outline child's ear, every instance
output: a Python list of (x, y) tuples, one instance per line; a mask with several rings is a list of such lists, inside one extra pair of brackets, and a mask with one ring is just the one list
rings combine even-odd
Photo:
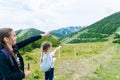
[(4, 36), (3, 41), (8, 42), (9, 40), (6, 36), (5, 38)]

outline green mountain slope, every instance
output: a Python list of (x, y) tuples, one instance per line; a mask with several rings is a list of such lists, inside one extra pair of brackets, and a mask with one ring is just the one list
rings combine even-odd
[[(47, 41), (51, 42), (53, 46), (57, 46), (61, 43), (60, 42), (55, 36), (52, 35), (48, 37), (43, 37), (43, 38), (28, 45), (21, 49), (21, 52), (30, 51), (36, 48), (40, 48), (41, 43), (45, 41)], [(25, 39), (35, 35), (39, 35), (43, 33), (45, 33), (41, 31), (33, 28), (28, 28), (30, 29), (25, 29), (16, 31), (17, 37), (17, 42), (18, 42)]]
[(103, 41), (107, 41), (109, 39), (114, 39), (116, 32), (117, 34), (120, 30), (119, 31), (120, 23), (120, 12), (116, 12), (118, 13), (115, 13), (107, 17), (106, 17), (99, 21), (81, 30), (80, 31), (70, 35), (63, 39), (61, 42), (66, 43), (73, 43), (88, 42)]
[(38, 35), (42, 33), (45, 33), (41, 31), (33, 28), (27, 28), (29, 29), (25, 29), (16, 31), (17, 36), (20, 37), (28, 38), (30, 36)]

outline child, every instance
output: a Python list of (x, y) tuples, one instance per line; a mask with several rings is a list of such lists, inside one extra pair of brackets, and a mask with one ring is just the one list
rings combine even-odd
[[(54, 64), (55, 58), (53, 58), (54, 54), (59, 50), (61, 46), (57, 47), (53, 52), (50, 52), (51, 48), (52, 48), (52, 44), (49, 42), (43, 42), (41, 46), (42, 50), (42, 54), (41, 63), (40, 67), (43, 72), (45, 72), (45, 80), (53, 80), (54, 78)], [(49, 66), (50, 63), (50, 67), (47, 71), (43, 71), (42, 68), (45, 68), (43, 69), (48, 68), (45, 66)], [(46, 60), (46, 58), (47, 58), (47, 59)]]

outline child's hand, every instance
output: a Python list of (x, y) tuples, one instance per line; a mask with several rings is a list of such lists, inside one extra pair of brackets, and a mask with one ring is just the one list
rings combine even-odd
[(61, 47), (60, 45), (56, 48), (57, 52)]
[(61, 48), (60, 44), (58, 47)]
[(59, 50), (61, 48), (60, 44), (57, 48)]

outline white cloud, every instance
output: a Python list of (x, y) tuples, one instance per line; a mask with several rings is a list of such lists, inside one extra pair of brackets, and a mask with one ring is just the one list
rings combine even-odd
[(5, 26), (13, 26), (14, 30), (21, 29), (32, 27), (39, 29), (43, 31), (47, 31), (52, 30), (63, 27), (65, 27), (73, 25), (78, 25), (80, 26), (89, 25), (105, 17), (118, 11), (119, 11), (120, 7), (120, 1), (116, 0), (0, 0), (0, 26), (1, 28)]

